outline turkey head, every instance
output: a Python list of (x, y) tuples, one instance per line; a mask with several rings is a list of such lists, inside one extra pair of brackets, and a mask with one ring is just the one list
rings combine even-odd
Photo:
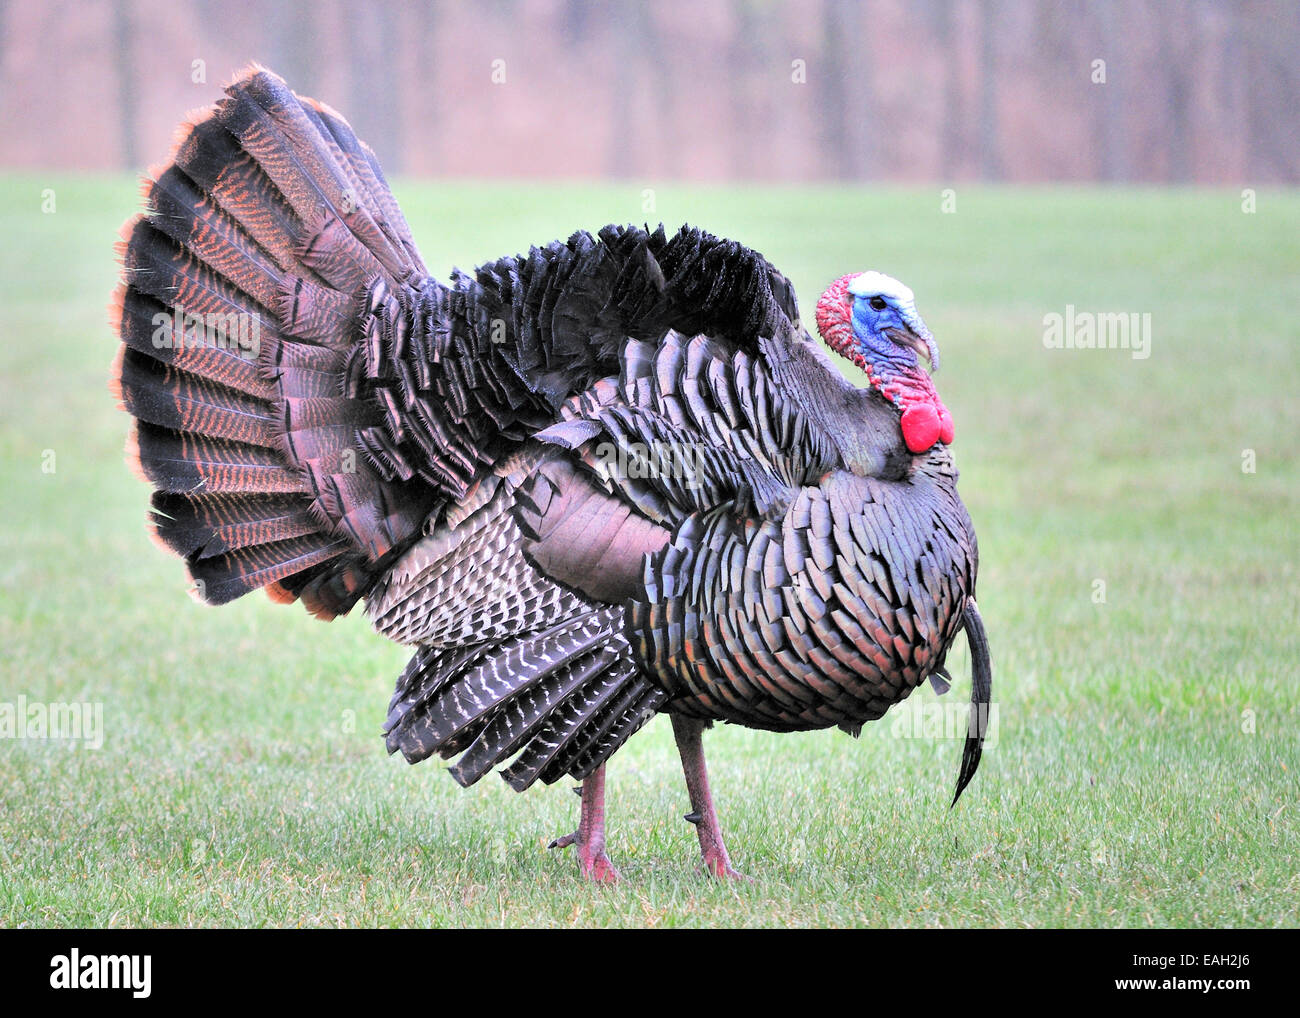
[(831, 348), (865, 371), (872, 387), (898, 408), (903, 439), (910, 453), (925, 453), (937, 443), (951, 444), (954, 438), (953, 420), (919, 361), (921, 356), (927, 357), (932, 370), (937, 370), (939, 362), (938, 344), (915, 308), (914, 293), (901, 282), (878, 271), (840, 277), (825, 290), (817, 304), (816, 319), (819, 333)]

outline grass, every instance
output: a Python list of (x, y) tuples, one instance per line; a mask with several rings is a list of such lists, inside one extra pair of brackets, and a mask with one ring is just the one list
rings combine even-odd
[[(872, 266), (908, 281), (944, 352), (937, 384), (956, 420), (961, 489), (981, 536), (980, 600), (993, 647), (999, 735), (959, 808), (948, 811), (961, 742), (898, 736), (887, 717), (854, 742), (838, 732), (777, 736), (720, 726), (706, 740), (729, 847), (753, 884), (717, 885), (701, 876), (668, 722), (657, 719), (610, 765), (610, 851), (626, 880), (606, 891), (579, 883), (573, 861), (544, 845), (574, 825), (577, 803), (566, 784), (517, 796), (494, 778), (462, 791), (434, 763), (412, 768), (384, 754), (378, 728), (405, 651), (370, 633), (361, 615), (327, 626), (256, 596), (218, 610), (187, 599), (181, 566), (145, 538), (146, 490), (121, 463), (126, 418), (115, 410), (104, 384), (115, 349), (104, 311), (116, 274), (110, 243), (137, 199), (128, 179), (7, 176), (0, 191), (0, 481), (5, 495), (0, 555), (0, 701), (102, 702), (106, 739), (99, 751), (52, 741), (0, 739), (0, 926), (270, 925), (711, 926), (727, 925), (1104, 926), (1294, 926), (1300, 893), (1300, 711), (1297, 707), (1300, 436), (1300, 195), (1262, 192), (1252, 215), (1228, 192), (960, 189), (956, 214), (941, 214), (937, 191), (660, 188), (647, 215), (641, 185), (402, 184), (396, 190), (434, 274), (609, 221), (692, 221), (760, 248), (795, 281), (807, 315), (827, 279)], [(1043, 315), (1077, 309), (1151, 313), (1152, 355), (1044, 349)], [(965, 647), (954, 655), (954, 703), (967, 698)], [(53, 188), (58, 211), (41, 212), (43, 189)]]

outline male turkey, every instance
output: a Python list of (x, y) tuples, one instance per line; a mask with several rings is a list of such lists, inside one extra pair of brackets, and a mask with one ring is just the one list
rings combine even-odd
[(869, 388), (853, 388), (801, 326), (791, 285), (757, 252), (686, 226), (673, 236), (612, 225), (437, 281), (429, 276), (374, 156), (336, 111), (293, 94), (272, 72), (252, 67), (184, 131), (171, 160), (146, 186), (147, 212), (127, 225), (116, 322), (122, 343), (114, 387), (135, 421), (128, 458), (154, 487), (150, 524), (163, 545), (185, 558), (199, 598), (218, 605), (260, 587), (327, 620), (363, 599), (378, 631), (417, 650), (398, 682), (386, 725), (388, 747), (411, 760), (457, 757), (451, 775), (466, 786), (497, 766), (516, 790), (570, 775), (583, 781), (579, 829), (555, 844), (577, 843), (583, 873), (598, 880), (617, 876), (604, 850), (604, 770), (607, 759), (655, 712), (671, 714), (705, 864), (716, 876), (733, 873), (708, 790), (700, 735), (715, 719), (778, 732), (838, 726), (855, 734), (928, 677), (945, 689), (944, 657), (964, 625), (974, 657), (972, 716), (956, 795), (978, 766), (991, 678), (974, 592), (978, 557), (972, 524), (955, 490), (951, 419), (917, 359), (939, 355), (906, 287), (874, 271), (838, 279), (817, 303), (817, 326), (830, 347), (867, 371)]

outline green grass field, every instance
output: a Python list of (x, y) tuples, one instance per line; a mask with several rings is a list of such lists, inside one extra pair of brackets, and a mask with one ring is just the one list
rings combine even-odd
[[(753, 883), (718, 885), (702, 876), (669, 724), (658, 718), (610, 764), (610, 852), (626, 879), (612, 890), (582, 884), (571, 856), (544, 848), (577, 821), (569, 782), (517, 796), (495, 777), (462, 791), (436, 762), (413, 767), (385, 755), (378, 727), (406, 651), (371, 634), (361, 614), (327, 626), (257, 595), (218, 610), (190, 602), (181, 564), (150, 543), (143, 524), (148, 492), (121, 461), (127, 423), (105, 388), (116, 345), (104, 311), (117, 274), (111, 246), (137, 195), (127, 178), (0, 177), (0, 472), (4, 501), (0, 581), (1, 702), (101, 702), (104, 746), (0, 739), (0, 925), (979, 926), (1296, 926), (1300, 892), (1300, 608), (1300, 397), (1300, 195), (1263, 192), (1249, 215), (1235, 192), (958, 189), (956, 214), (942, 214), (936, 190), (660, 188), (646, 214), (641, 185), (477, 185), (404, 182), (395, 188), (435, 275), (610, 221), (689, 221), (756, 246), (794, 280), (808, 318), (821, 286), (842, 273), (876, 267), (908, 282), (944, 353), (936, 384), (955, 417), (962, 491), (981, 538), (980, 602), (993, 646), (999, 736), (959, 807), (948, 810), (962, 746), (955, 738), (901, 738), (886, 717), (855, 742), (838, 732), (778, 736), (719, 726), (705, 740), (732, 857)], [(1086, 311), (1151, 313), (1151, 354), (1044, 349), (1043, 316), (1070, 305)], [(955, 704), (969, 697), (965, 641), (952, 658)], [(47, 187), (58, 211), (41, 212)]]

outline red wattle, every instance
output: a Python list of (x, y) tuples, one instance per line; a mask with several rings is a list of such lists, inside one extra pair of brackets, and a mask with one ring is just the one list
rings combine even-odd
[(940, 426), (939, 439), (945, 444), (951, 445), (955, 436), (955, 430), (952, 418), (948, 410), (941, 403), (939, 406), (939, 420)]
[(931, 403), (916, 403), (906, 409), (901, 416), (901, 430), (908, 449), (914, 453), (922, 453), (928, 451), (940, 437), (941, 431), (940, 419)]

